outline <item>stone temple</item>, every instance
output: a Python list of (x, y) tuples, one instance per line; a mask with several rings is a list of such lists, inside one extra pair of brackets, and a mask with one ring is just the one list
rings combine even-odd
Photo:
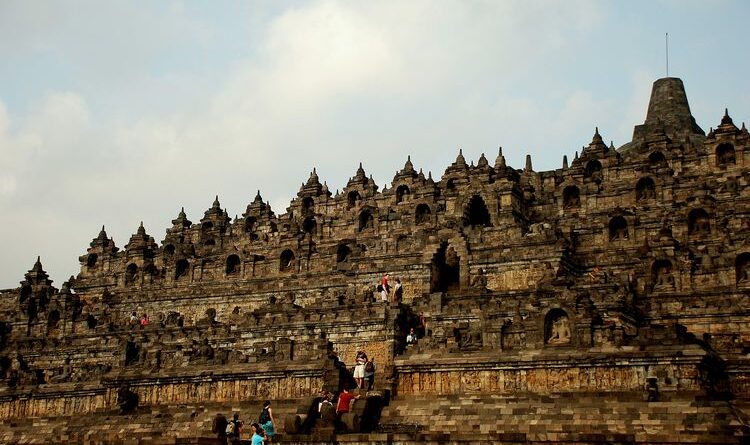
[[(632, 140), (619, 148), (606, 144), (597, 129), (589, 145), (555, 171), (534, 172), (530, 158), (522, 170), (507, 165), (502, 154), (468, 163), (461, 153), (439, 179), (415, 170), (410, 159), (382, 191), (360, 165), (341, 193), (332, 194), (313, 171), (283, 214), (276, 214), (258, 193), (240, 218), (231, 219), (217, 198), (197, 223), (180, 212), (158, 242), (141, 224), (122, 249), (102, 230), (80, 256), (81, 272), (56, 289), (38, 259), (16, 289), (0, 290), (0, 443), (181, 444), (218, 443), (211, 424), (218, 412), (256, 422), (264, 399), (272, 400), (279, 442), (372, 444), (661, 443), (749, 443), (750, 392), (750, 133), (725, 113), (707, 135), (692, 117), (681, 79), (665, 78), (655, 81), (645, 121), (634, 129)], [(351, 385), (356, 349), (363, 348), (377, 366), (373, 391), (357, 390), (361, 397), (339, 421), (327, 408), (314, 423), (316, 394)], [(375, 288), (385, 273), (402, 282), (403, 295), (383, 301)], [(419, 341), (407, 344), (406, 336), (414, 327)]]

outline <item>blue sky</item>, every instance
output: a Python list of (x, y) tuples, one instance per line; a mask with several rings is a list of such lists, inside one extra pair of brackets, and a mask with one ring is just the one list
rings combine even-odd
[(643, 121), (652, 81), (665, 75), (664, 33), (670, 33), (670, 75), (683, 78), (693, 114), (704, 129), (717, 125), (726, 106), (737, 123), (750, 119), (747, 46), (750, 2), (736, 1), (544, 1), (392, 1), (222, 2), (80, 1), (54, 2), (0, 0), (0, 209), (0, 288), (14, 287), (39, 254), (57, 285), (79, 270), (78, 259), (103, 223), (121, 248), (143, 219), (147, 231), (159, 241), (182, 205), (192, 221), (198, 221), (217, 194), (231, 215), (241, 214), (258, 189), (280, 214), (314, 166), (333, 191), (344, 186), (360, 161), (382, 189), (411, 154), (414, 165), (439, 177), (461, 147), (468, 160), (475, 160), (484, 152), (492, 160), (501, 144), (511, 166), (522, 167), (525, 154), (531, 153), (536, 171), (559, 168), (563, 154), (571, 155), (591, 140), (594, 126), (618, 147), (630, 139), (633, 126)]

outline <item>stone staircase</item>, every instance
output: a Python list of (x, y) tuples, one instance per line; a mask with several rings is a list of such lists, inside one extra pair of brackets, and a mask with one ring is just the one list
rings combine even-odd
[[(638, 395), (622, 393), (566, 393), (546, 395), (540, 394), (443, 396), (423, 396), (393, 399), (382, 411), (381, 424), (377, 431), (369, 434), (336, 434), (335, 443), (362, 444), (390, 443), (394, 444), (439, 443), (483, 444), (550, 443), (580, 444), (587, 443), (628, 443), (670, 444), (679, 443), (727, 444), (747, 443), (738, 414), (738, 408), (727, 402), (707, 400), (694, 394), (664, 394), (659, 402), (644, 402)], [(166, 405), (141, 409), (134, 414), (121, 416), (111, 411), (76, 417), (28, 418), (0, 425), (0, 444), (164, 445), (169, 444), (195, 445), (217, 443), (210, 427), (217, 412), (230, 416), (237, 411), (247, 427), (262, 409), (260, 400), (228, 404)], [(286, 436), (283, 431), (283, 420), (287, 414), (294, 414), (304, 402), (296, 400), (275, 401), (273, 407), (279, 435), (275, 441), (289, 444), (300, 443), (323, 443), (323, 436)]]
[[(98, 445), (134, 445), (147, 444), (151, 445), (215, 443), (216, 435), (211, 432), (212, 423), (216, 413), (222, 413), (230, 420), (233, 412), (240, 412), (240, 418), (245, 424), (247, 437), (250, 423), (256, 421), (262, 406), (261, 400), (226, 404), (164, 405), (147, 408), (139, 408), (135, 413), (128, 415), (119, 415), (114, 412), (103, 412), (82, 416), (20, 419), (0, 425), (0, 444), (75, 444)], [(295, 412), (301, 402), (297, 400), (275, 401), (272, 407), (277, 424), (277, 432), (283, 435), (283, 419), (287, 414)]]
[(380, 430), (392, 442), (540, 443), (549, 442), (578, 443), (706, 443), (717, 444), (742, 443), (741, 424), (728, 402), (703, 400), (692, 394), (671, 395), (658, 402), (645, 402), (636, 395), (615, 393), (593, 394), (566, 393), (549, 395), (530, 394), (509, 396), (487, 395), (413, 397), (393, 400), (383, 411)]

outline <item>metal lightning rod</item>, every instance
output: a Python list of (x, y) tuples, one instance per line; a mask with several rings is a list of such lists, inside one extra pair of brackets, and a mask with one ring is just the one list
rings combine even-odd
[(669, 77), (669, 55), (668, 36), (668, 31), (665, 35), (666, 56), (666, 77)]

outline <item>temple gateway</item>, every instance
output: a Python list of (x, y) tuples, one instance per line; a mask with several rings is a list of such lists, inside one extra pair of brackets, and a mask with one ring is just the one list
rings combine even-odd
[[(747, 443), (750, 385), (750, 132), (717, 110), (718, 125), (705, 133), (692, 117), (681, 79), (663, 78), (655, 81), (645, 121), (634, 128), (632, 140), (619, 148), (606, 143), (597, 128), (590, 143), (557, 170), (536, 172), (529, 157), (521, 170), (507, 165), (502, 153), (468, 162), (461, 153), (439, 178), (423, 174), (408, 158), (389, 186), (380, 189), (361, 165), (340, 193), (333, 194), (314, 169), (284, 213), (276, 214), (258, 193), (241, 216), (231, 219), (217, 198), (198, 222), (180, 212), (158, 242), (141, 225), (121, 249), (102, 229), (80, 256), (80, 273), (55, 288), (38, 258), (17, 288), (0, 291), (0, 443), (173, 444), (220, 443), (212, 424), (217, 415), (238, 415), (247, 427), (258, 418), (264, 400), (272, 401), (278, 443), (417, 444)], [(319, 405), (321, 390), (335, 394), (356, 384), (351, 373), (359, 350), (377, 365), (372, 389), (353, 389), (359, 396), (343, 416)], [(391, 289), (379, 292), (387, 273)]]

